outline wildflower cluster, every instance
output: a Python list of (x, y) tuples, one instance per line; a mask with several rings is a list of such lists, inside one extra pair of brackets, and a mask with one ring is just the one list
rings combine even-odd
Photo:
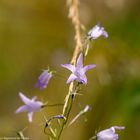
[[(70, 84), (78, 83), (75, 85), (87, 85), (88, 81), (85, 73), (89, 70), (94, 68), (97, 66), (94, 64), (90, 64), (85, 66), (83, 65), (83, 61), (85, 54), (85, 52), (83, 51), (81, 52), (80, 52), (75, 65), (69, 64), (61, 64), (61, 67), (68, 69), (71, 73), (66, 82), (66, 83), (72, 85)], [(69, 112), (71, 108), (73, 100), (73, 96), (70, 96), (76, 94), (78, 90), (77, 91), (78, 86), (74, 86), (77, 88), (73, 88), (66, 97), (65, 103), (63, 109), (63, 113), (59, 115), (52, 116), (52, 117), (46, 120), (46, 124), (44, 130), (45, 133), (46, 128), (53, 119), (60, 119), (64, 120), (62, 123), (61, 127), (60, 125), (60, 130), (54, 132), (51, 128), (52, 135), (51, 133), (52, 140), (53, 139), (59, 139), (61, 132), (63, 129), (63, 127), (66, 123), (68, 118)], [(27, 112), (28, 112), (28, 118), (29, 122), (32, 122), (33, 113), (36, 112), (40, 111), (42, 107), (43, 108), (46, 107), (46, 104), (42, 103), (41, 101), (37, 101), (37, 96), (34, 96), (34, 97), (30, 99), (20, 92), (19, 95), (20, 99), (23, 101), (24, 105), (20, 106), (16, 111), (16, 113)], [(115, 133), (115, 129), (122, 130), (124, 129), (124, 127), (118, 126), (113, 126), (110, 128), (97, 133), (95, 137), (98, 140), (117, 140), (118, 138), (118, 134)], [(41, 90), (42, 90), (46, 88), (49, 82), (53, 75), (53, 72), (48, 69), (49, 70), (43, 70), (36, 83), (35, 86)], [(89, 41), (94, 40), (100, 37), (100, 36), (104, 36), (106, 39), (108, 36), (108, 34), (103, 27), (102, 27), (98, 24), (97, 24), (88, 32), (87, 37), (87, 38)], [(70, 123), (69, 125), (73, 124), (79, 117), (89, 111), (91, 107), (88, 105), (86, 105), (84, 109), (79, 112), (76, 116)]]
[[(29, 122), (33, 122), (32, 121), (33, 112), (37, 111), (41, 111), (39, 110), (44, 106), (42, 102), (40, 101), (36, 101), (37, 97), (38, 96), (35, 96), (31, 99), (30, 99), (24, 95), (24, 94), (20, 92), (19, 95), (21, 99), (24, 103), (26, 105), (24, 105), (20, 107), (16, 110), (16, 113), (20, 113), (23, 112), (28, 111), (28, 118)], [(47, 87), (48, 83), (52, 76), (52, 72), (47, 71), (49, 70), (44, 70), (39, 77), (36, 83), (36, 87), (40, 88), (38, 89), (43, 89)]]

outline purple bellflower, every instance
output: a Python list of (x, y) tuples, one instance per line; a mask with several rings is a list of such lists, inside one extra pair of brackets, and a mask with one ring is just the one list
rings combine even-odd
[(36, 83), (36, 87), (37, 87), (41, 90), (47, 87), (49, 81), (52, 77), (52, 72), (49, 72), (49, 70), (44, 70), (39, 77), (37, 82)]
[(23, 112), (28, 111), (28, 118), (29, 122), (33, 122), (32, 121), (33, 112), (38, 111), (40, 111), (41, 107), (42, 107), (43, 103), (39, 101), (36, 101), (37, 97), (35, 96), (31, 99), (28, 98), (20, 92), (19, 95), (21, 99), (25, 104), (26, 105), (23, 105), (16, 110), (16, 113), (20, 113)]
[(61, 66), (71, 71), (72, 73), (69, 77), (67, 81), (67, 84), (75, 80), (80, 83), (85, 84), (87, 84), (87, 78), (85, 74), (87, 70), (88, 71), (90, 69), (94, 68), (97, 66), (95, 64), (89, 65), (83, 67), (83, 54), (81, 53), (78, 58), (77, 61), (76, 66), (69, 64), (61, 64)]
[(101, 36), (106, 37), (104, 38), (108, 38), (108, 34), (104, 29), (104, 27), (102, 27), (98, 24), (94, 26), (88, 33), (88, 38), (92, 40), (94, 40)]
[(111, 128), (103, 130), (98, 133), (97, 133), (96, 137), (97, 135), (97, 140), (118, 140), (118, 134), (115, 133), (115, 129), (122, 130), (126, 127), (118, 126), (112, 126)]

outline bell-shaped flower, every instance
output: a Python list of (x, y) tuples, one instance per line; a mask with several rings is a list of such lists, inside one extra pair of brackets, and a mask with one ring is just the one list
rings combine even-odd
[(78, 58), (77, 61), (76, 66), (69, 64), (61, 64), (61, 66), (71, 71), (72, 73), (69, 77), (67, 81), (67, 84), (75, 80), (79, 83), (86, 84), (87, 84), (87, 78), (85, 74), (87, 70), (88, 71), (90, 69), (94, 68), (97, 66), (95, 64), (89, 65), (87, 65), (83, 67), (83, 54), (81, 53)]
[(27, 98), (24, 94), (20, 92), (19, 95), (21, 99), (24, 103), (24, 105), (23, 105), (16, 110), (16, 113), (19, 113), (27, 111), (28, 113), (28, 118), (29, 122), (33, 122), (32, 121), (33, 112), (38, 111), (40, 111), (41, 107), (42, 107), (43, 103), (39, 101), (36, 101), (37, 97), (35, 96), (31, 99)]
[(52, 72), (49, 72), (49, 70), (44, 70), (39, 77), (37, 82), (36, 83), (36, 87), (37, 87), (42, 90), (43, 89), (47, 87), (49, 81), (52, 77)]
[(111, 128), (103, 130), (98, 133), (97, 134), (96, 136), (97, 140), (118, 140), (119, 137), (118, 134), (115, 133), (115, 129), (122, 130), (126, 127), (118, 126), (112, 126)]
[(88, 33), (88, 38), (92, 40), (94, 40), (101, 36), (105, 37), (106, 39), (108, 37), (108, 33), (104, 30), (104, 27), (102, 27), (98, 24), (94, 26)]

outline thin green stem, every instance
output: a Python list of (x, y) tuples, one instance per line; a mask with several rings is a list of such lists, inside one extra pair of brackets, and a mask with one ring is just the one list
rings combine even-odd
[(60, 137), (66, 123), (67, 123), (70, 112), (72, 107), (74, 97), (74, 93), (75, 92), (71, 91), (71, 87), (73, 90), (73, 83), (74, 85), (73, 81), (70, 85), (68, 94), (67, 95), (65, 99), (65, 102), (63, 110), (63, 116), (66, 118), (62, 120), (62, 124), (61, 125), (56, 139), (59, 140)]

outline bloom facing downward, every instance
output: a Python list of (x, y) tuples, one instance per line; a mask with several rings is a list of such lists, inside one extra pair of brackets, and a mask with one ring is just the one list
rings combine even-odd
[(106, 129), (98, 133), (97, 134), (97, 140), (117, 140), (118, 138), (118, 134), (115, 133), (115, 129), (122, 130), (126, 127), (124, 127), (120, 126), (122, 127), (118, 126), (114, 126), (108, 129)]
[(28, 98), (20, 92), (19, 95), (21, 99), (21, 100), (26, 104), (20, 107), (16, 110), (16, 113), (20, 113), (26, 111), (28, 111), (28, 118), (29, 122), (32, 122), (32, 118), (33, 112), (38, 111), (40, 111), (41, 107), (43, 104), (42, 102), (38, 101), (36, 101), (36, 98), (38, 97), (35, 96), (31, 99)]
[(52, 77), (52, 72), (48, 72), (48, 70), (44, 70), (39, 77), (37, 82), (36, 83), (36, 87), (40, 88), (38, 89), (43, 89), (47, 87), (49, 81)]
[(61, 64), (61, 66), (71, 71), (72, 73), (69, 77), (67, 81), (67, 83), (69, 83), (75, 80), (80, 83), (85, 84), (87, 84), (87, 78), (85, 74), (86, 70), (87, 72), (88, 70), (96, 67), (96, 65), (92, 64), (93, 65), (88, 65), (83, 67), (83, 54), (81, 53), (78, 58), (76, 64), (76, 66), (69, 64)]
[(101, 36), (104, 36), (106, 39), (108, 37), (108, 33), (104, 30), (104, 27), (102, 27), (98, 24), (94, 26), (88, 33), (88, 38), (92, 40), (96, 39)]

